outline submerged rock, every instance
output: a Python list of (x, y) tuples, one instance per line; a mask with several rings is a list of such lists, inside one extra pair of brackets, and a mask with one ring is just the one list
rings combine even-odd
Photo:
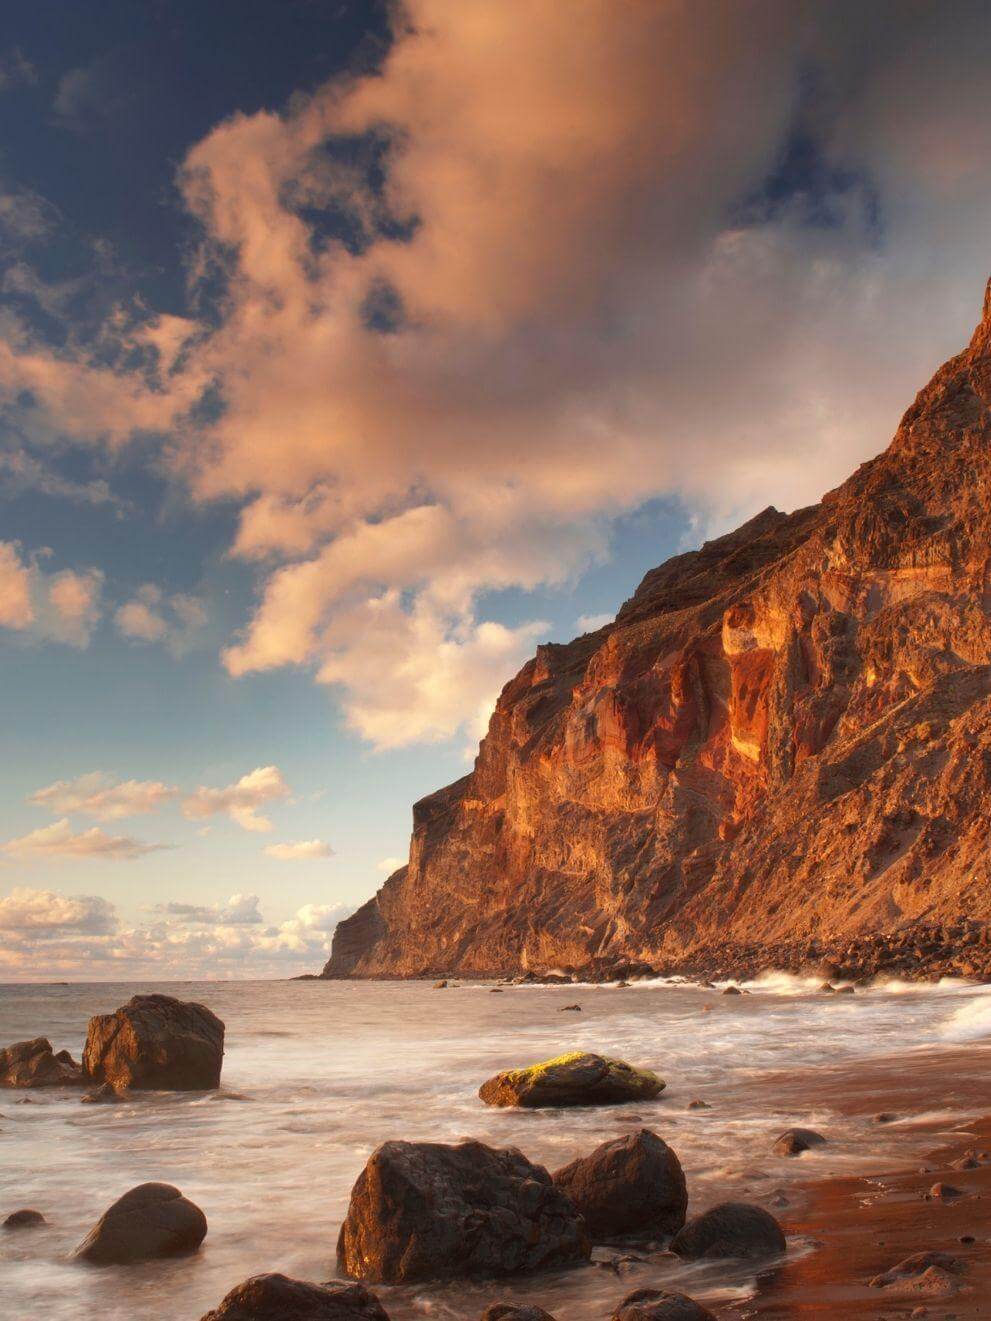
[(13, 1088), (22, 1087), (53, 1087), (79, 1085), (83, 1080), (82, 1070), (67, 1051), (54, 1052), (50, 1042), (47, 1038), (38, 1038), (33, 1040), (20, 1042), (0, 1050), (0, 1086)]
[(477, 1095), (487, 1104), (497, 1106), (545, 1107), (609, 1104), (634, 1100), (640, 1101), (655, 1098), (667, 1085), (648, 1070), (635, 1068), (626, 1062), (578, 1051), (524, 1068), (501, 1072), (483, 1083)]
[(335, 1281), (319, 1284), (296, 1280), (276, 1272), (251, 1277), (238, 1285), (227, 1294), (217, 1308), (204, 1315), (200, 1321), (390, 1321), (376, 1296), (359, 1283), (346, 1284)]
[(3, 1228), (7, 1230), (19, 1230), (40, 1227), (47, 1223), (44, 1216), (38, 1211), (31, 1209), (22, 1209), (9, 1214), (3, 1222)]
[(555, 1318), (538, 1306), (518, 1306), (511, 1304), (494, 1304), (487, 1307), (479, 1321), (555, 1321)]
[(224, 1023), (205, 1006), (159, 994), (137, 995), (114, 1013), (90, 1019), (82, 1066), (91, 1080), (109, 1083), (118, 1092), (127, 1088), (159, 1090), (208, 1090), (219, 1086), (224, 1050)]
[(888, 1288), (901, 1285), (920, 1279), (928, 1272), (934, 1269), (951, 1275), (964, 1273), (965, 1265), (961, 1260), (948, 1253), (937, 1251), (926, 1251), (914, 1254), (898, 1263), (887, 1271), (871, 1279), (868, 1284), (873, 1288)]
[(773, 1148), (774, 1153), (781, 1156), (793, 1157), (813, 1148), (826, 1144), (827, 1140), (824, 1136), (813, 1130), (799, 1127), (790, 1129), (781, 1135), (775, 1142)]
[(786, 1246), (784, 1235), (776, 1219), (764, 1209), (752, 1204), (727, 1202), (719, 1204), (702, 1214), (692, 1218), (676, 1236), (671, 1245), (673, 1253), (686, 1258), (717, 1257), (759, 1259), (769, 1258), (784, 1253)]
[(688, 1199), (684, 1174), (677, 1155), (660, 1137), (645, 1128), (637, 1132), (602, 1144), (587, 1156), (579, 1158), (554, 1173), (553, 1181), (571, 1200), (585, 1219), (590, 1234), (596, 1239), (635, 1234), (644, 1237), (674, 1234), (684, 1225)]
[(676, 1292), (667, 1292), (649, 1288), (644, 1288), (629, 1294), (612, 1314), (611, 1321), (716, 1321), (714, 1314), (686, 1295)]
[(87, 1093), (81, 1097), (81, 1103), (88, 1104), (115, 1104), (123, 1101), (127, 1098), (123, 1093), (119, 1093), (109, 1082), (105, 1082)]
[(190, 1254), (198, 1249), (207, 1231), (207, 1220), (201, 1209), (183, 1196), (178, 1188), (162, 1183), (145, 1183), (129, 1190), (105, 1212), (76, 1251), (75, 1256), (94, 1264), (128, 1264), (144, 1260)]
[(471, 1139), (456, 1145), (399, 1141), (386, 1142), (374, 1152), (354, 1186), (338, 1243), (338, 1266), (343, 1274), (364, 1280), (393, 1283), (472, 1276), (503, 1276), (578, 1263), (590, 1257), (590, 1244), (583, 1220), (543, 1167), (533, 1164), (516, 1149), (496, 1150)]

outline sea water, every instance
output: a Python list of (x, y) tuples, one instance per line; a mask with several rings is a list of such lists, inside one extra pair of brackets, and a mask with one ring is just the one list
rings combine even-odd
[[(301, 982), (43, 985), (0, 986), (0, 1045), (42, 1035), (79, 1057), (89, 1016), (110, 1011), (139, 991), (160, 991), (207, 1004), (227, 1025), (222, 1088), (209, 1094), (148, 1094), (119, 1105), (81, 1105), (78, 1090), (0, 1091), (0, 1218), (21, 1207), (40, 1210), (48, 1222), (46, 1229), (0, 1233), (0, 1316), (6, 1321), (196, 1321), (243, 1278), (266, 1270), (320, 1282), (335, 1277), (335, 1243), (352, 1184), (374, 1147), (389, 1138), (454, 1142), (469, 1136), (497, 1146), (513, 1145), (552, 1170), (613, 1137), (648, 1126), (673, 1146), (685, 1168), (693, 1210), (730, 1197), (779, 1207), (797, 1181), (910, 1161), (923, 1141), (918, 1127), (934, 1119), (925, 1079), (952, 1050), (960, 1105), (940, 1101), (939, 1124), (948, 1130), (968, 1118), (968, 1077), (987, 1073), (991, 992), (959, 984), (824, 995), (810, 983), (783, 977), (749, 985), (746, 996), (721, 996), (718, 990), (657, 983), (620, 987), (512, 987), (494, 995), (487, 983), (437, 990), (425, 983)], [(710, 1301), (742, 1299), (754, 1288), (746, 1269), (718, 1263), (691, 1265), (657, 1254), (647, 1261), (592, 1266), (513, 1282), (375, 1288), (393, 1321), (427, 1317), (475, 1321), (493, 1300), (533, 1301), (566, 1321), (604, 1321), (627, 1291), (662, 1284)], [(659, 1101), (581, 1110), (516, 1111), (487, 1109), (477, 1098), (478, 1085), (492, 1073), (576, 1049), (604, 1052), (655, 1070), (669, 1085)], [(73, 1261), (72, 1251), (103, 1211), (127, 1189), (146, 1180), (172, 1182), (205, 1211), (210, 1228), (202, 1250), (192, 1257), (138, 1266), (97, 1268)], [(879, 1125), (849, 1101), (884, 1062), (889, 1077), (914, 1079), (916, 1099), (895, 1123)], [(793, 1123), (827, 1133), (829, 1144), (794, 1161), (772, 1155), (773, 1139)], [(790, 1252), (813, 1250), (793, 1239)], [(689, 1109), (696, 1097), (711, 1108)], [(577, 1001), (583, 1012), (561, 1012)]]

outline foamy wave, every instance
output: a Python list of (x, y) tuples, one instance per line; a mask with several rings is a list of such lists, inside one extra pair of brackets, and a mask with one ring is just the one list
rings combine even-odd
[(974, 996), (954, 1011), (941, 1027), (940, 1034), (945, 1040), (953, 1042), (965, 1042), (987, 1038), (991, 1039), (991, 987)]

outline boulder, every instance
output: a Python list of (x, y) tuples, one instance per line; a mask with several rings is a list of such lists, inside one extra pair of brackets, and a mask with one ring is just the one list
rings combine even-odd
[(496, 1277), (567, 1265), (588, 1259), (591, 1247), (582, 1218), (544, 1168), (533, 1164), (516, 1149), (497, 1150), (470, 1139), (455, 1145), (390, 1140), (377, 1149), (356, 1181), (338, 1243), (338, 1268), (346, 1276), (387, 1283), (477, 1276)]
[(725, 1202), (715, 1206), (701, 1215), (693, 1217), (678, 1233), (670, 1246), (674, 1253), (688, 1259), (708, 1257), (746, 1258), (758, 1260), (782, 1254), (786, 1247), (784, 1235), (776, 1219), (764, 1209), (753, 1204)]
[(630, 1294), (621, 1303), (612, 1315), (611, 1321), (716, 1321), (714, 1314), (686, 1295), (675, 1292), (666, 1292), (645, 1287)]
[(200, 1321), (389, 1321), (388, 1316), (374, 1294), (358, 1283), (346, 1284), (334, 1281), (322, 1284), (299, 1281), (277, 1273), (252, 1276), (231, 1290), (217, 1307), (206, 1314)]
[(117, 1093), (128, 1088), (159, 1090), (209, 1090), (219, 1085), (224, 1049), (224, 1023), (201, 1004), (180, 1001), (167, 995), (137, 995), (114, 1013), (90, 1019), (82, 1065), (88, 1077), (97, 1082), (109, 1082)]
[(555, 1321), (555, 1318), (538, 1306), (518, 1306), (511, 1304), (494, 1304), (487, 1307), (479, 1321)]
[(33, 1040), (20, 1042), (0, 1050), (0, 1087), (50, 1087), (77, 1085), (84, 1081), (81, 1068), (66, 1051), (54, 1052), (49, 1039), (38, 1038)]
[(638, 1069), (624, 1062), (585, 1052), (574, 1052), (524, 1068), (502, 1072), (483, 1083), (477, 1095), (488, 1105), (532, 1107), (596, 1105), (653, 1099), (664, 1089), (665, 1083), (648, 1070)]
[(812, 1148), (826, 1144), (826, 1138), (814, 1130), (802, 1128), (792, 1128), (783, 1133), (775, 1142), (773, 1148), (774, 1153), (781, 1156), (794, 1157)]
[(18, 1230), (39, 1227), (47, 1223), (41, 1213), (32, 1209), (21, 1209), (8, 1215), (3, 1222), (3, 1228), (7, 1230)]
[(925, 1275), (926, 1272), (934, 1269), (951, 1274), (962, 1274), (965, 1269), (964, 1263), (953, 1255), (939, 1251), (925, 1251), (914, 1254), (898, 1263), (887, 1271), (871, 1279), (868, 1284), (873, 1288), (888, 1288), (900, 1285), (907, 1281), (913, 1281)]
[(688, 1199), (684, 1174), (676, 1153), (661, 1139), (647, 1128), (604, 1143), (587, 1156), (578, 1158), (553, 1174), (554, 1182), (570, 1199), (581, 1213), (594, 1240), (631, 1235), (647, 1237), (675, 1234), (684, 1225)]
[(127, 1264), (150, 1259), (189, 1254), (198, 1249), (207, 1231), (207, 1220), (200, 1208), (184, 1197), (176, 1187), (162, 1183), (146, 1183), (133, 1188), (116, 1201), (102, 1216), (76, 1251), (75, 1256), (94, 1264)]

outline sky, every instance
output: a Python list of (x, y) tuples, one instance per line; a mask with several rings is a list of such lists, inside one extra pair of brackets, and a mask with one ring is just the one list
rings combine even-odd
[(406, 858), (413, 801), (468, 771), (498, 691), (541, 641), (562, 641), (608, 621), (649, 568), (766, 508), (808, 505), (885, 446), (904, 410), (938, 364), (968, 340), (991, 268), (991, 126), (986, 93), (991, 17), (982, 2), (803, 0), (567, 0), (148, 0), (44, 0), (6, 16), (0, 40), (0, 671), (6, 754), (0, 761), (0, 980), (267, 977), (319, 970), (336, 924)]

